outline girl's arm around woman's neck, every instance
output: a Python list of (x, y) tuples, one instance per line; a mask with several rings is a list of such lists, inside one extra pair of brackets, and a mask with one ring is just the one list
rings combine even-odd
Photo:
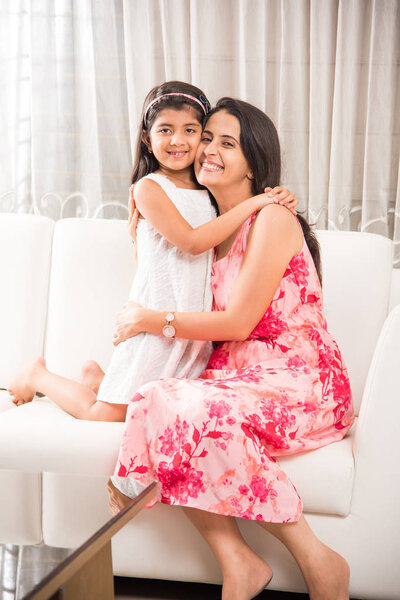
[[(226, 213), (196, 228), (192, 227), (183, 217), (173, 203), (158, 184), (148, 179), (138, 183), (135, 188), (135, 202), (140, 213), (150, 222), (152, 226), (172, 244), (188, 254), (196, 255), (215, 247), (227, 238), (235, 231), (254, 213), (271, 201), (266, 194), (260, 194), (242, 202)], [(199, 198), (199, 202), (204, 201)]]

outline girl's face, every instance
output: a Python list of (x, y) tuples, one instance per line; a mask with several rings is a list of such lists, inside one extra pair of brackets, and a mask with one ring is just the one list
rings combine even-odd
[(240, 146), (240, 124), (237, 118), (224, 110), (221, 110), (210, 117), (202, 134), (195, 161), (195, 172), (198, 182), (211, 190), (223, 187), (240, 186), (244, 190), (248, 189), (251, 197), (251, 170)]
[(167, 108), (159, 112), (155, 120), (148, 135), (146, 133), (143, 139), (158, 161), (161, 169), (177, 171), (188, 169), (193, 163), (202, 133), (202, 126), (198, 119), (195, 112), (189, 105), (179, 110)]

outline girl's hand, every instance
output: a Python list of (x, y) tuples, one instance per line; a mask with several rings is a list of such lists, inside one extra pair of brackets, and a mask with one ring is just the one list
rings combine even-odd
[(278, 186), (274, 188), (265, 188), (264, 191), (271, 200), (272, 202), (277, 203), (284, 205), (296, 216), (296, 212), (295, 207), (297, 206), (298, 202), (294, 195), (290, 191), (285, 188)]
[(139, 217), (139, 211), (137, 210), (134, 198), (134, 184), (132, 184), (129, 189), (129, 201), (128, 208), (129, 206), (128, 227), (128, 232), (131, 238), (134, 245), (134, 257), (137, 265), (137, 241), (136, 230)]
[(123, 305), (123, 310), (117, 314), (115, 331), (113, 337), (113, 345), (115, 346), (129, 338), (137, 335), (143, 331), (140, 326), (143, 308), (140, 304), (131, 301)]

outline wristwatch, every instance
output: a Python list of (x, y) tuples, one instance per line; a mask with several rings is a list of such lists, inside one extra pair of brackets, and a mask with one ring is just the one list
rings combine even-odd
[(169, 312), (170, 313), (167, 313), (165, 317), (166, 321), (166, 326), (165, 324), (162, 330), (163, 335), (168, 338), (174, 338), (176, 332), (175, 327), (170, 323), (174, 320), (175, 316), (173, 313)]

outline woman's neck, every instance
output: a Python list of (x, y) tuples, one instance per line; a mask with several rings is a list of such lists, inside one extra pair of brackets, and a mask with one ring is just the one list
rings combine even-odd
[(245, 185), (241, 186), (228, 187), (213, 189), (209, 188), (209, 190), (213, 195), (217, 203), (220, 214), (223, 214), (236, 206), (245, 200), (253, 196), (250, 186)]

